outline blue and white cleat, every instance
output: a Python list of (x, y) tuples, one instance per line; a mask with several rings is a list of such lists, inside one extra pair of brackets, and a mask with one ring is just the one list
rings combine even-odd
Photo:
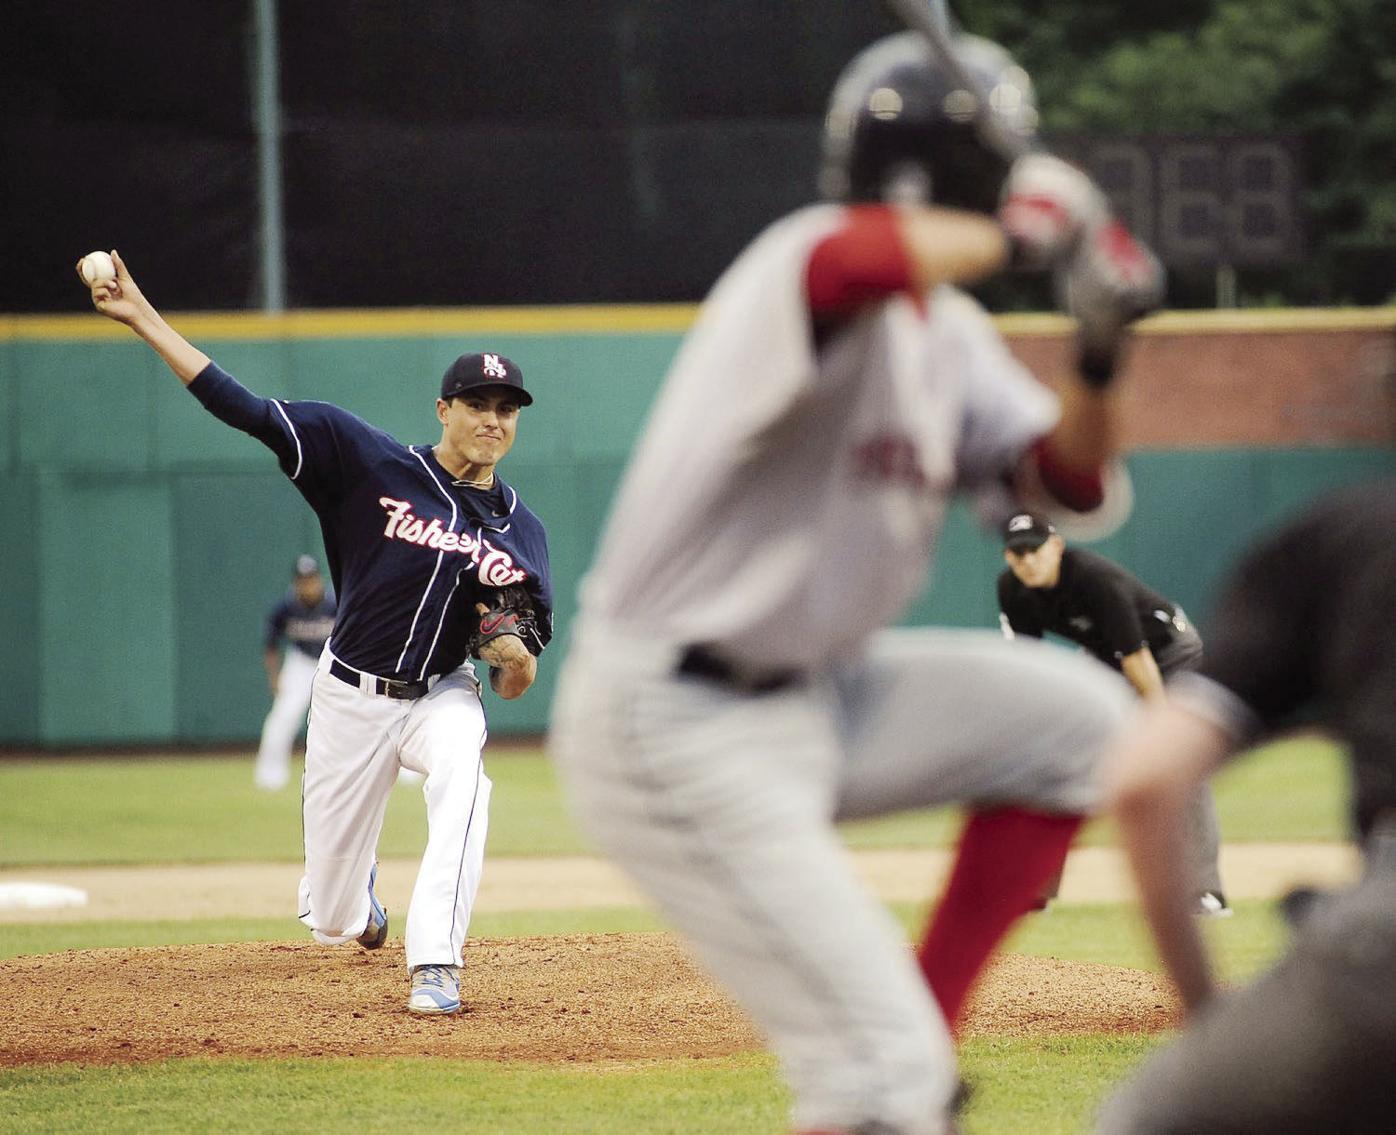
[(460, 1009), (458, 966), (434, 964), (415, 967), (412, 972), (412, 989), (408, 1004), (409, 1012), (422, 1015), (444, 1015), (457, 1013)]
[(358, 944), (367, 950), (376, 950), (385, 943), (388, 933), (388, 910), (379, 902), (374, 891), (377, 867), (376, 861), (371, 870), (368, 888), (370, 907), (369, 919), (366, 929), (357, 939)]

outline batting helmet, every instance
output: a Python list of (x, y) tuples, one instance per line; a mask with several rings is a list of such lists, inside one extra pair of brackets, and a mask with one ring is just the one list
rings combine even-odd
[(1027, 144), (1035, 135), (1037, 115), (1030, 79), (1001, 46), (979, 37), (960, 35), (954, 41), (956, 56), (980, 88), (970, 91), (952, 77), (921, 36), (907, 31), (875, 42), (850, 61), (834, 88), (826, 118), (820, 187), (824, 197), (843, 201), (921, 200), (988, 213), (996, 208), (1002, 183), (1013, 156), (1003, 145), (983, 136), (975, 123), (981, 92), (1004, 135)]

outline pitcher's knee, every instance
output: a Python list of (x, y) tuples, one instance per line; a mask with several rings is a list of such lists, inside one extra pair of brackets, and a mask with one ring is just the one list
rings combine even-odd
[(433, 759), (427, 768), (426, 774), (429, 791), (440, 793), (446, 791), (470, 791), (480, 788), (488, 789), (489, 781), (483, 770), (482, 763), (478, 758), (472, 759)]
[(358, 936), (358, 932), (350, 933), (337, 933), (330, 931), (312, 930), (312, 938), (321, 945), (332, 946), (344, 945), (355, 940)]
[(366, 894), (362, 899), (357, 895), (350, 901), (340, 904), (314, 905), (313, 916), (308, 920), (317, 940), (322, 940), (322, 944), (333, 945), (356, 938), (366, 930), (369, 916)]
[(337, 911), (331, 910), (322, 916), (317, 910), (314, 928), (316, 932), (328, 938), (344, 938), (353, 937), (363, 932), (367, 923), (367, 913), (360, 917), (347, 911)]

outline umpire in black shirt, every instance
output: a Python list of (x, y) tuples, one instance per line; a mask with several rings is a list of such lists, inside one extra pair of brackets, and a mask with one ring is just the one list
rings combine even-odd
[[(1202, 660), (1203, 643), (1181, 609), (1113, 562), (1086, 550), (1069, 548), (1047, 521), (1029, 512), (1012, 516), (1003, 528), (1006, 569), (998, 578), (997, 591), (1004, 634), (1040, 638), (1049, 632), (1075, 642), (1104, 663), (1121, 672), (1143, 699), (1162, 696), (1166, 677), (1194, 667)], [(1223, 917), (1232, 913), (1224, 898), (1218, 863), (1220, 841), (1215, 806), (1209, 789), (1203, 786), (1191, 811), (1191, 837), (1195, 860), (1196, 913)]]

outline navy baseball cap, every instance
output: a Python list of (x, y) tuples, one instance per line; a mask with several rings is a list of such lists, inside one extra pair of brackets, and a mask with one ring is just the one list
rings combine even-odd
[(526, 406), (532, 404), (533, 398), (524, 388), (521, 368), (511, 360), (501, 355), (492, 353), (473, 353), (460, 356), (452, 363), (443, 376), (440, 398), (448, 399), (472, 389), (494, 387), (512, 388), (517, 394), (520, 405)]
[(1014, 551), (1025, 551), (1037, 549), (1051, 536), (1055, 534), (1055, 528), (1046, 519), (1031, 513), (1017, 513), (1007, 521), (1003, 528), (1004, 549)]
[(309, 555), (301, 555), (296, 559), (294, 573), (299, 578), (306, 578), (320, 575), (319, 566), (315, 558)]

